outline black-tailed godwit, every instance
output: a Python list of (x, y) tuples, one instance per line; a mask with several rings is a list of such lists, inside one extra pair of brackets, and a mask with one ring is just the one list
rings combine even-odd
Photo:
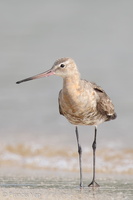
[(88, 186), (96, 187), (100, 185), (98, 185), (95, 180), (95, 156), (96, 146), (97, 126), (106, 121), (112, 120), (116, 118), (116, 114), (115, 112), (113, 103), (103, 89), (94, 83), (84, 80), (80, 78), (80, 74), (75, 63), (73, 59), (69, 58), (61, 58), (56, 61), (51, 69), (43, 73), (24, 79), (20, 81), (16, 82), (17, 84), (35, 79), (49, 76), (54, 75), (61, 76), (63, 79), (63, 87), (59, 94), (59, 99), (58, 97), (59, 105), (59, 111), (61, 115), (65, 116), (70, 123), (76, 126), (75, 129), (78, 147), (79, 158), (80, 174), (80, 187), (84, 186), (83, 185), (82, 178), (82, 165), (81, 161), (82, 151), (81, 145), (79, 144), (79, 140), (78, 129), (77, 125), (91, 125), (95, 126), (94, 140), (92, 145), (93, 151), (93, 177), (92, 181)]

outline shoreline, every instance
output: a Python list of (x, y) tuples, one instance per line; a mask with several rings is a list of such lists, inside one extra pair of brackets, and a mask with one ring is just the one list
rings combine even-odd
[(91, 180), (91, 174), (85, 173), (83, 175), (83, 181), (84, 185), (83, 189), (79, 189), (79, 173), (76, 172), (53, 171), (48, 170), (48, 171), (24, 169), (12, 168), (5, 168), (0, 170), (0, 199), (4, 200), (11, 199), (17, 200), (26, 199), (30, 199), (35, 200), (39, 199), (46, 200), (44, 199), (51, 200), (56, 200), (54, 199), (63, 200), (70, 199), (74, 200), (81, 199), (96, 199), (101, 200), (106, 199), (106, 200), (110, 199), (121, 200), (127, 199), (131, 200), (131, 194), (133, 197), (133, 181), (131, 176), (127, 175), (113, 174), (115, 175), (107, 174), (97, 174), (97, 180), (101, 187), (95, 188), (88, 188), (88, 184)]

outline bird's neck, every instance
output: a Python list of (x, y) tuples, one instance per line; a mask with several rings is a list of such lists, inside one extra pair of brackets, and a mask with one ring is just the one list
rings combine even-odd
[(71, 93), (75, 91), (75, 90), (79, 90), (80, 88), (80, 75), (79, 74), (75, 74), (75, 75), (67, 77), (66, 76), (63, 80), (63, 91), (66, 93)]

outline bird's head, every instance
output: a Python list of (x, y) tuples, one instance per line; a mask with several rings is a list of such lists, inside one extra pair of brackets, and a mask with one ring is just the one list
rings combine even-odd
[(59, 59), (56, 61), (55, 62), (53, 65), (54, 66), (50, 69), (54, 72), (55, 75), (60, 76), (64, 78), (69, 76), (73, 76), (74, 74), (78, 72), (76, 65), (73, 59), (69, 58), (63, 58)]
[(55, 61), (55, 62), (50, 70), (47, 70), (47, 71), (37, 75), (21, 80), (16, 82), (17, 84), (28, 81), (40, 78), (49, 76), (54, 75), (61, 76), (63, 78), (72, 76), (77, 75), (79, 75), (79, 73), (76, 66), (75, 61), (70, 58), (62, 58)]

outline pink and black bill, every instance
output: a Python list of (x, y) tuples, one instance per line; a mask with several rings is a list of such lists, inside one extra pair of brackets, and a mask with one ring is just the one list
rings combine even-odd
[(47, 71), (34, 76), (21, 80), (16, 82), (16, 84), (20, 84), (20, 83), (32, 80), (40, 78), (49, 76), (54, 75), (54, 73), (51, 69)]

